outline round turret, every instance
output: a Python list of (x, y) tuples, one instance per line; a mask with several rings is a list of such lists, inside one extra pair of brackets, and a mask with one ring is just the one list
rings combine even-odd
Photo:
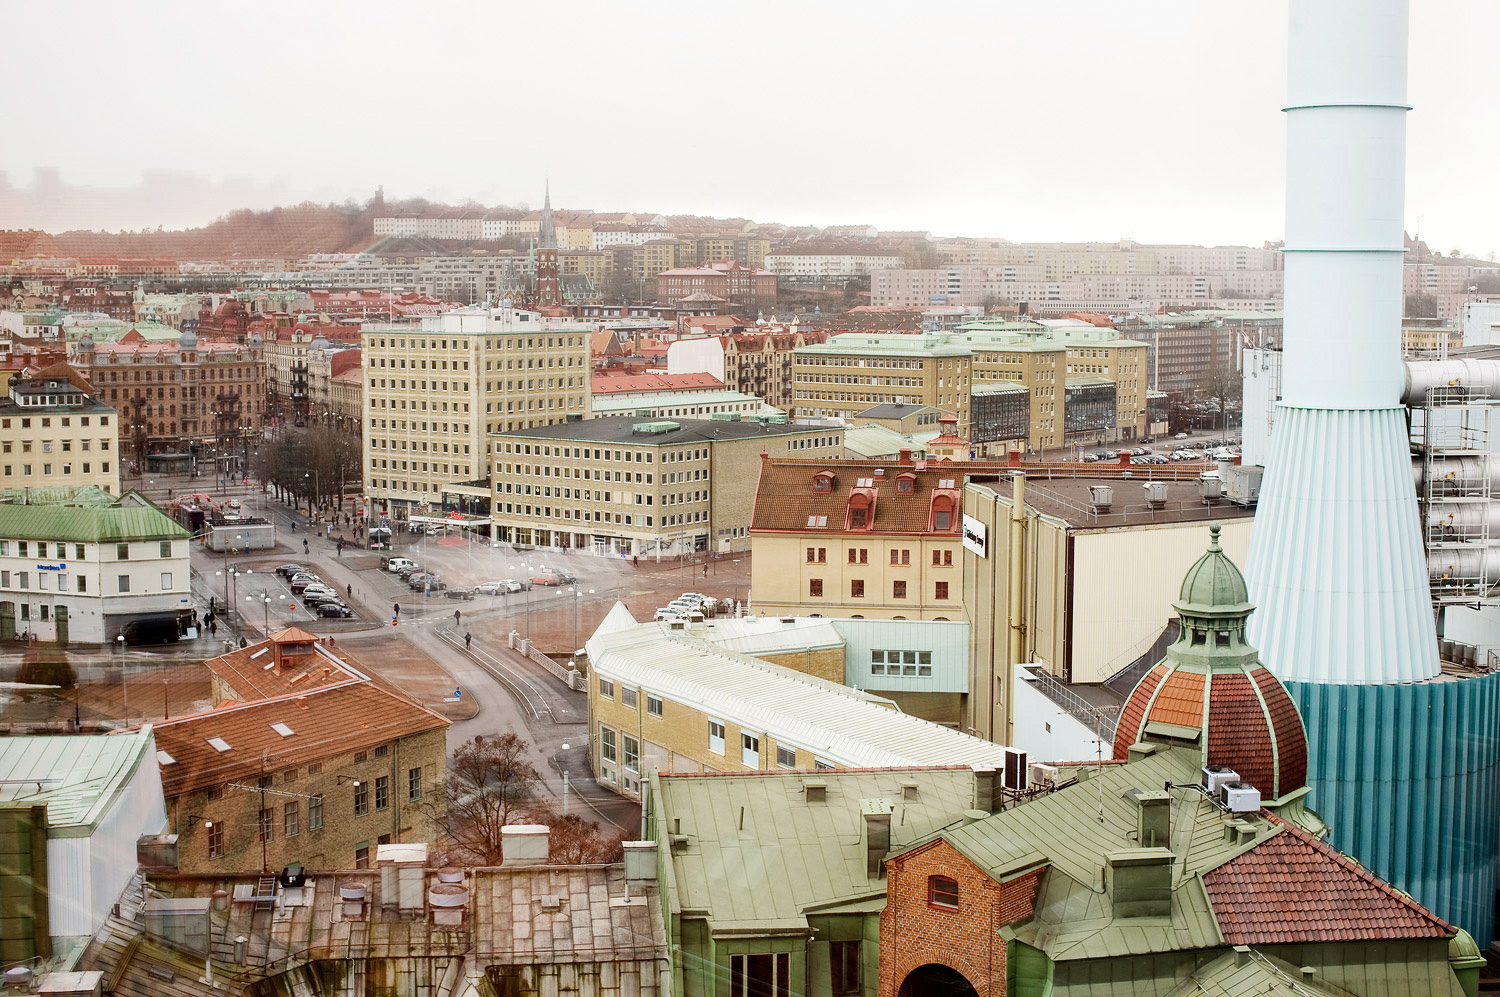
[(1180, 615), (1180, 632), (1162, 660), (1143, 677), (1122, 708), (1114, 742), (1114, 757), (1126, 759), (1131, 745), (1142, 741), (1196, 747), (1205, 766), (1227, 766), (1260, 791), (1267, 803), (1306, 787), (1308, 751), (1306, 732), (1295, 704), (1281, 682), (1260, 662), (1257, 650), (1245, 641), (1245, 623), (1253, 609), (1242, 574), (1219, 546), (1219, 525), (1211, 524), (1209, 550), (1186, 572), (1176, 607)]
[(196, 350), (197, 346), (197, 338), (195, 332), (190, 329), (184, 329), (179, 340), (179, 345), (182, 350)]

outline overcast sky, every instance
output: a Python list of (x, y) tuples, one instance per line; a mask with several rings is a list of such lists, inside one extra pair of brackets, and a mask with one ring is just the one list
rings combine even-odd
[[(12, 190), (0, 190), (0, 225), (140, 227), (197, 225), (233, 207), (369, 196), (382, 183), (388, 195), (539, 205), (545, 176), (558, 206), (739, 216), (798, 224), (859, 223), (1023, 240), (1106, 239), (1255, 244), (1282, 236), (1286, 0), (1078, 0), (1043, 2), (622, 2), (268, 2), (12, 3), (4, 5), (9, 46), (0, 66), (0, 165)], [(1436, 250), (1500, 251), (1495, 41), (1500, 35), (1500, 4), (1490, 0), (1415, 0), (1412, 13), (1407, 220)], [(66, 196), (37, 196), (32, 169), (57, 167)]]

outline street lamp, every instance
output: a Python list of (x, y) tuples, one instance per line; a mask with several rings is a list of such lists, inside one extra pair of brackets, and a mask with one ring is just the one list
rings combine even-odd
[[(271, 603), (271, 599), (267, 591), (263, 589), (259, 600), (263, 605), (263, 634), (269, 636), (269, 625), (268, 621), (269, 607)], [(244, 598), (246, 602), (253, 602), (258, 601), (254, 595), (248, 595)]]
[[(575, 596), (574, 604), (575, 608), (574, 647), (570, 654), (570, 665), (576, 668), (576, 655), (580, 636), (579, 615), (581, 602), (584, 592), (578, 587), (571, 589)], [(592, 596), (596, 590), (588, 589), (588, 595)]]
[[(562, 811), (564, 816), (568, 815), (569, 780), (569, 776), (565, 761), (560, 758), (559, 763), (563, 779), (563, 802)], [(561, 746), (561, 751), (565, 752), (570, 750), (570, 745), (565, 741)]]
[[(518, 579), (522, 584), (526, 594), (525, 639), (530, 640), (530, 617), (531, 587), (530, 572), (534, 571), (534, 566), (525, 564), (518, 566), (524, 573), (522, 578)], [(517, 565), (508, 566), (512, 572), (518, 569)]]
[(120, 659), (121, 663), (122, 709), (128, 723), (128, 686), (127, 682), (125, 648), (126, 644), (126, 636), (121, 632), (116, 638), (121, 652)]

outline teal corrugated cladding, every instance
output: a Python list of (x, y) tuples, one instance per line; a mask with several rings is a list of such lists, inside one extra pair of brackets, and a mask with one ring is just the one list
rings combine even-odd
[(1331, 842), (1453, 924), (1467, 929), (1484, 948), (1493, 940), (1497, 868), (1500, 864), (1500, 673), (1457, 679), (1446, 678), (1407, 685), (1338, 685), (1285, 682), (1307, 725), (1310, 742), (1309, 777), (1312, 805), (1332, 827)]

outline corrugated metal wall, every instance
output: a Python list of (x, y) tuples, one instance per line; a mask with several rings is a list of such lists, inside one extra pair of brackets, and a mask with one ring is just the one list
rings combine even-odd
[(1332, 826), (1332, 843), (1454, 924), (1468, 930), (1483, 948), (1493, 939), (1497, 863), (1500, 859), (1500, 672), (1487, 675), (1400, 685), (1336, 685), (1286, 682), (1309, 730), (1311, 804)]

